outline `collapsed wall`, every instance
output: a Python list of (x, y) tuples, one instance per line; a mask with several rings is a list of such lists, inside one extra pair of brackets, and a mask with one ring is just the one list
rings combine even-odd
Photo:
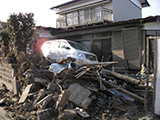
[(15, 94), (19, 94), (18, 93), (17, 83), (15, 75), (16, 71), (15, 69), (17, 65), (15, 64), (11, 64), (9, 59), (1, 57), (0, 58), (0, 83), (5, 84), (8, 90), (9, 90)]

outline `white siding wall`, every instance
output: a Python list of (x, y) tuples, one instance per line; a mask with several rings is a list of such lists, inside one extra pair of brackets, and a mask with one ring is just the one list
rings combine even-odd
[(136, 5), (141, 8), (142, 8), (141, 4), (139, 0), (129, 0), (131, 1)]
[(157, 39), (157, 63), (156, 62), (157, 66), (157, 71), (155, 72), (157, 72), (156, 76), (155, 91), (155, 114), (156, 114), (160, 115), (160, 86), (159, 88), (160, 84), (160, 64), (157, 64), (160, 63), (160, 47), (159, 49), (160, 43), (160, 39)]
[(160, 22), (154, 22), (150, 23), (145, 23), (143, 29), (154, 30), (160, 30)]
[(129, 0), (112, 0), (113, 10), (113, 20), (114, 22), (118, 21), (122, 21), (131, 19), (136, 18), (142, 18), (141, 8), (140, 8), (132, 2)]

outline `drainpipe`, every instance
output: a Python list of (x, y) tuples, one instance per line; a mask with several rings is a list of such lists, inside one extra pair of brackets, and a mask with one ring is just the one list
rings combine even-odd
[(102, 18), (104, 24), (104, 0), (102, 0), (103, 4), (102, 2)]

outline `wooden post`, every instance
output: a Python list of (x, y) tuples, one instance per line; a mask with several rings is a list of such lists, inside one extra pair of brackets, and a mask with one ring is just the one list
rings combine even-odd
[(140, 80), (130, 77), (129, 77), (125, 75), (123, 75), (119, 73), (105, 69), (103, 69), (102, 72), (102, 74), (105, 74), (109, 73), (111, 75), (115, 76), (115, 77), (125, 81), (134, 85), (138, 85), (140, 81)]
[(148, 88), (149, 78), (149, 74), (148, 76), (149, 72), (149, 37), (147, 37), (147, 79), (146, 88), (145, 95), (144, 99), (145, 97), (144, 102), (144, 109), (147, 114), (148, 108)]

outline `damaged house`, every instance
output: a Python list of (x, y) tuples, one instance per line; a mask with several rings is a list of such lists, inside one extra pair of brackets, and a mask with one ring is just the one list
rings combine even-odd
[[(142, 18), (142, 11), (143, 7), (147, 7), (150, 6), (147, 0), (120, 0), (122, 1), (114, 0), (92, 0), (88, 1), (84, 0), (72, 0), (72, 1), (59, 5), (51, 7), (51, 10), (58, 10), (57, 15), (58, 13), (59, 17), (56, 21), (57, 28), (61, 28), (62, 30), (56, 32), (55, 30), (50, 33), (56, 38), (62, 38), (72, 40), (80, 43), (87, 47), (89, 50), (97, 55), (99, 61), (117, 61), (120, 63), (115, 65), (114, 70), (126, 70), (124, 69), (140, 70), (141, 64), (146, 62), (146, 37), (151, 35), (156, 36), (160, 35), (160, 25), (159, 20), (160, 20), (159, 16), (152, 17)], [(153, 66), (152, 62), (151, 63)]]
[[(41, 54), (40, 48), (45, 41), (56, 39), (66, 39), (78, 42), (84, 45), (92, 52), (96, 54), (100, 62), (90, 63), (81, 63), (70, 57), (64, 58), (57, 62), (56, 61), (48, 60), (44, 57), (40, 58), (38, 55), (32, 56), (26, 56), (22, 51), (17, 55), (20, 62), (12, 63), (9, 58), (0, 58), (0, 78), (1, 88), (0, 105), (4, 105), (4, 108), (10, 118), (17, 119), (52, 120), (54, 119), (65, 120), (79, 120), (83, 119), (92, 120), (104, 120), (127, 119), (131, 120), (150, 119), (158, 120), (151, 114), (148, 112), (155, 110), (155, 114), (159, 114), (159, 87), (158, 64), (159, 60), (158, 56), (160, 52), (158, 48), (160, 41), (158, 41), (160, 32), (160, 16), (141, 18), (141, 11), (143, 7), (148, 7), (149, 3), (145, 0), (72, 0), (72, 1), (56, 6), (52, 7), (51, 10), (59, 9), (58, 10), (57, 28), (51, 28), (36, 26), (36, 35), (37, 39), (34, 47), (37, 52)], [(147, 66), (142, 67), (141, 71), (135, 74), (133, 72), (125, 74), (118, 73), (119, 71), (132, 70), (138, 70), (141, 68), (141, 64), (146, 62)], [(150, 60), (150, 65), (153, 65), (153, 60), (154, 62), (155, 70), (149, 73), (148, 64), (148, 57)], [(108, 66), (112, 66), (114, 64), (113, 70), (108, 69)], [(157, 57), (158, 58), (156, 62), (152, 59)], [(156, 38), (157, 45), (155, 46), (154, 41)], [(154, 46), (158, 50), (154, 52)]]

